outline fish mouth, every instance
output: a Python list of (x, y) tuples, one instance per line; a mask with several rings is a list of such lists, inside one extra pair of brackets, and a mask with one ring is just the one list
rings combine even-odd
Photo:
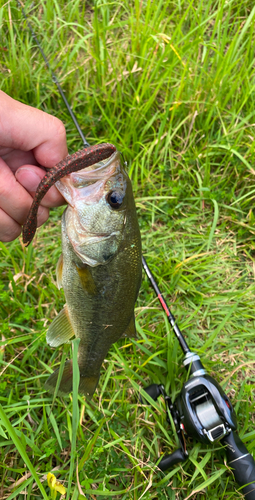
[(97, 203), (104, 195), (105, 186), (110, 179), (120, 171), (120, 156), (119, 152), (114, 152), (107, 160), (96, 163), (87, 168), (83, 169), (78, 172), (73, 172), (67, 175), (60, 180), (55, 182), (55, 186), (64, 198), (70, 207), (75, 208), (80, 200), (86, 205), (87, 204)]
[(65, 233), (74, 252), (79, 259), (84, 263), (93, 267), (99, 265), (104, 264), (116, 254), (119, 245), (122, 239), (121, 235), (125, 224), (125, 203), (119, 211), (114, 211), (108, 202), (107, 195), (115, 189), (125, 194), (126, 190), (126, 177), (120, 159), (120, 155), (117, 151), (105, 163), (92, 165), (90, 171), (75, 173), (70, 174), (59, 181), (61, 189), (59, 190), (69, 204), (64, 213), (62, 229)]

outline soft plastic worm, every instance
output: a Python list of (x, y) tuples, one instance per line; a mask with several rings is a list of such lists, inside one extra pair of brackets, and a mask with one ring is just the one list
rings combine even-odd
[(116, 150), (114, 145), (107, 143), (103, 143), (99, 145), (90, 146), (79, 151), (71, 155), (69, 155), (55, 166), (48, 170), (46, 174), (38, 185), (29, 213), (23, 228), (23, 241), (26, 246), (31, 242), (35, 234), (37, 226), (37, 214), (39, 205), (42, 199), (50, 188), (55, 182), (71, 172), (75, 172), (90, 166), (111, 156)]

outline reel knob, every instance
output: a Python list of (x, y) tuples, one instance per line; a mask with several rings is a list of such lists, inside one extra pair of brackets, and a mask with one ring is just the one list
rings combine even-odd
[[(162, 391), (162, 386), (157, 384), (152, 384), (145, 388), (144, 389), (144, 390), (155, 402), (159, 396), (163, 394)], [(148, 400), (147, 400), (142, 396), (140, 394), (139, 399), (142, 404), (150, 404)]]
[(181, 448), (179, 448), (171, 454), (169, 455), (165, 455), (159, 463), (158, 466), (161, 471), (165, 471), (173, 466), (178, 463), (186, 461), (188, 456)]

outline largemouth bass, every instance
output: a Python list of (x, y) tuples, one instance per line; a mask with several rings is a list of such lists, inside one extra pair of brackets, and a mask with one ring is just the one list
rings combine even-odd
[[(79, 392), (89, 397), (93, 395), (98, 383), (101, 366), (112, 344), (123, 336), (135, 336), (134, 307), (141, 281), (142, 266), (140, 234), (130, 179), (122, 166), (119, 152), (114, 152), (108, 159), (75, 173), (71, 173), (55, 184), (68, 203), (67, 207), (62, 217), (62, 254), (57, 266), (57, 278), (58, 286), (63, 288), (66, 300), (66, 306), (53, 321), (47, 333), (46, 339), (50, 346), (57, 347), (75, 336), (80, 339), (78, 354), (78, 362), (80, 373)], [(72, 360), (66, 362), (58, 393), (64, 395), (72, 391)], [(58, 369), (46, 381), (46, 388), (54, 393), (58, 376)]]

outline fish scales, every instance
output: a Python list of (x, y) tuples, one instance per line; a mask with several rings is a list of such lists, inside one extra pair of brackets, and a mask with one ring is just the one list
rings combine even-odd
[(47, 192), (56, 182), (69, 173), (81, 170), (94, 164), (111, 156), (116, 149), (114, 145), (106, 143), (103, 143), (98, 145), (87, 147), (71, 155), (69, 155), (55, 166), (48, 170), (46, 174), (38, 185), (29, 213), (23, 228), (23, 241), (26, 246), (30, 244), (35, 234), (37, 225), (37, 214), (40, 203)]
[[(59, 286), (63, 286), (66, 300), (66, 306), (52, 323), (47, 333), (47, 341), (51, 346), (56, 347), (67, 341), (74, 335), (80, 339), (78, 354), (78, 363), (80, 371), (80, 381), (79, 392), (89, 397), (93, 395), (98, 383), (101, 366), (112, 344), (124, 335), (135, 336), (134, 307), (141, 281), (142, 266), (141, 259), (141, 241), (131, 183), (121, 163), (120, 155), (117, 151), (102, 165), (96, 166), (87, 171), (69, 175), (56, 184), (58, 188), (69, 204), (62, 217), (62, 256), (57, 267), (57, 278)], [(72, 391), (72, 361), (67, 361), (59, 388), (59, 394), (63, 395)], [(49, 391), (54, 392), (58, 376), (58, 369), (48, 379), (46, 386)]]

